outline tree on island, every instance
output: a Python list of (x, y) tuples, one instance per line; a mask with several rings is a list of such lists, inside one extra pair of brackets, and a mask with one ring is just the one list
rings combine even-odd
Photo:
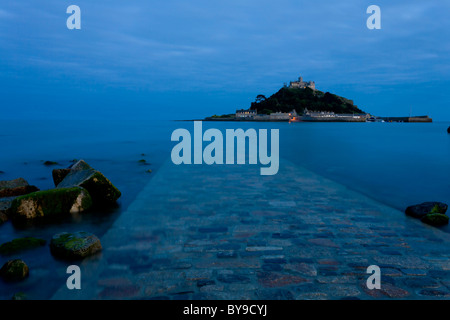
[(265, 95), (260, 94), (256, 96), (255, 103), (260, 103), (266, 100), (267, 99)]
[(293, 88), (283, 87), (278, 92), (267, 98), (263, 95), (257, 95), (255, 102), (251, 103), (250, 109), (257, 110), (259, 114), (269, 114), (273, 112), (290, 112), (295, 109), (298, 114), (303, 114), (305, 109), (317, 111), (327, 111), (339, 114), (365, 113), (352, 103), (353, 101), (328, 92), (325, 93), (321, 91), (308, 88)]

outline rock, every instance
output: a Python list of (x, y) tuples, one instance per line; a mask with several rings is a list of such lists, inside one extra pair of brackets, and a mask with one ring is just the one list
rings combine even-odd
[(448, 205), (444, 203), (438, 202), (426, 202), (421, 204), (415, 205), (408, 207), (405, 211), (406, 214), (413, 217), (421, 219), (422, 218), (428, 214), (435, 213), (445, 214), (446, 210), (447, 212)]
[(25, 262), (22, 260), (17, 260), (11, 260), (5, 263), (1, 269), (0, 270), (0, 276), (6, 281), (19, 281), (25, 279), (29, 274), (29, 269)]
[(58, 216), (71, 213), (78, 213), (88, 210), (92, 205), (92, 200), (90, 194), (84, 189), (80, 187), (53, 189), (45, 191), (41, 191), (18, 197), (13, 200), (11, 207), (9, 211), (12, 218), (15, 219), (32, 219), (44, 217)]
[(21, 238), (15, 239), (9, 242), (0, 245), (0, 254), (3, 255), (8, 255), (12, 254), (26, 250), (31, 249), (38, 247), (43, 246), (46, 244), (46, 240), (31, 237), (27, 237), (25, 238)]
[(426, 215), (420, 220), (423, 222), (434, 226), (438, 226), (447, 225), (449, 222), (449, 218), (447, 215), (438, 213), (433, 213), (431, 214)]
[(87, 257), (96, 253), (102, 250), (101, 241), (93, 234), (85, 232), (68, 233), (64, 232), (65, 233), (56, 234), (52, 239), (50, 245), (51, 252), (54, 256), (65, 259), (81, 259)]
[(27, 186), (29, 185), (27, 181), (25, 179), (21, 178), (17, 178), (17, 179), (6, 181), (0, 181), (0, 189), (11, 188), (13, 188)]
[(45, 160), (44, 165), (49, 166), (56, 165), (59, 163), (52, 161), (46, 161)]
[[(9, 215), (9, 211), (11, 207), (12, 202), (14, 199), (14, 197), (11, 197), (7, 198), (0, 198), (0, 214), (2, 217), (5, 216), (7, 217)], [(3, 221), (4, 222), (7, 220)]]
[(448, 133), (450, 133), (450, 125), (447, 130)]
[(92, 197), (94, 204), (110, 204), (115, 203), (117, 199), (121, 196), (121, 192), (101, 173), (91, 167), (84, 161), (82, 159), (72, 166), (70, 171), (64, 179), (58, 184), (57, 188), (66, 188), (76, 186), (84, 187)]
[(12, 298), (12, 300), (27, 300), (27, 296), (26, 294), (22, 292), (17, 292), (19, 293), (15, 293)]
[(72, 170), (69, 168), (65, 168), (67, 169), (55, 169), (52, 171), (52, 175), (55, 186), (56, 187), (60, 184), (69, 173)]
[(7, 221), (8, 221), (8, 217), (5, 213), (1, 212), (0, 213), (0, 225), (1, 225)]
[(30, 186), (26, 180), (22, 178), (18, 178), (18, 179), (7, 181), (0, 181), (0, 198), (18, 196), (27, 194), (38, 191), (40, 190), (38, 188), (34, 186)]
[(4, 189), (0, 190), (0, 198), (8, 197), (12, 197), (24, 195), (35, 192), (39, 191), (39, 188), (38, 188), (34, 186), (27, 186), (23, 187), (20, 187), (8, 189)]

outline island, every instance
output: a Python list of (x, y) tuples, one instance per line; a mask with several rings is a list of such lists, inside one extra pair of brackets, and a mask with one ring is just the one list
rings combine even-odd
[(432, 122), (431, 118), (427, 116), (409, 117), (377, 117), (363, 111), (355, 105), (352, 100), (328, 92), (324, 92), (317, 89), (314, 81), (303, 81), (302, 76), (296, 81), (291, 81), (288, 86), (286, 83), (279, 91), (267, 98), (261, 94), (257, 95), (255, 101), (251, 103), (250, 108), (236, 110), (234, 114), (216, 115), (205, 118), (204, 121), (272, 121), (307, 122)]

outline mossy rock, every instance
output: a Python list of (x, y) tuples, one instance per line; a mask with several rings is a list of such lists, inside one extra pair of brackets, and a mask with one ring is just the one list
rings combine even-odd
[(22, 292), (17, 292), (19, 293), (15, 293), (11, 299), (14, 300), (27, 300), (27, 296), (26, 294)]
[(86, 257), (90, 256), (102, 250), (101, 242), (94, 234), (83, 232), (70, 233), (64, 232), (65, 233), (56, 234), (52, 239), (50, 245), (51, 252), (54, 256), (59, 258), (73, 260), (82, 259)]
[(443, 206), (445, 205), (439, 204), (435, 204), (431, 210), (431, 214), (437, 213), (441, 214), (445, 214), (447, 210), (447, 205)]
[(408, 215), (420, 219), (427, 215), (432, 213), (436, 213), (445, 214), (448, 208), (448, 205), (444, 203), (438, 202), (425, 202), (420, 204), (411, 206), (406, 209), (405, 212)]
[(42, 246), (46, 244), (46, 240), (31, 237), (27, 237), (25, 238), (21, 238), (15, 239), (9, 242), (5, 243), (0, 246), (0, 254), (3, 255), (8, 255), (27, 250), (36, 248)]
[(13, 200), (11, 207), (9, 211), (13, 219), (30, 219), (59, 216), (66, 214), (83, 212), (89, 209), (92, 205), (92, 200), (88, 191), (80, 187), (53, 189), (45, 191), (41, 191), (22, 196), (19, 197)]
[(57, 188), (66, 188), (76, 186), (84, 187), (92, 197), (94, 204), (111, 204), (116, 202), (121, 195), (121, 192), (100, 172), (95, 170), (82, 160), (81, 160), (71, 167), (71, 170), (63, 180), (58, 184)]
[(435, 226), (440, 226), (447, 225), (449, 222), (449, 218), (447, 215), (439, 213), (434, 213), (424, 216), (421, 220), (422, 222)]
[(11, 260), (5, 263), (1, 269), (0, 270), (0, 276), (6, 281), (19, 281), (25, 279), (29, 274), (29, 269), (25, 262), (22, 260), (17, 259), (15, 260)]

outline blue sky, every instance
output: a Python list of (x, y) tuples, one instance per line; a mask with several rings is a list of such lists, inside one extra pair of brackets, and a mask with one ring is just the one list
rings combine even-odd
[[(428, 114), (436, 120), (450, 120), (450, 101), (448, 97), (450, 82), (450, 2), (433, 0), (425, 1), (370, 1), (355, 0), (342, 2), (327, 0), (313, 2), (299, 0), (259, 1), (230, 0), (226, 1), (206, 0), (175, 1), (101, 0), (96, 1), (76, 0), (0, 1), (0, 118), (60, 119), (77, 118), (183, 119), (233, 112), (238, 108), (247, 108), (258, 94), (271, 95), (285, 83), (295, 79), (301, 74), (307, 80), (314, 80), (318, 89), (335, 93), (353, 100), (363, 110), (378, 115), (408, 115), (411, 108), (414, 115)], [(82, 30), (66, 29), (66, 8), (72, 4), (80, 6), (82, 13)], [(368, 30), (366, 8), (372, 4), (380, 6), (382, 13), (382, 30)]]

